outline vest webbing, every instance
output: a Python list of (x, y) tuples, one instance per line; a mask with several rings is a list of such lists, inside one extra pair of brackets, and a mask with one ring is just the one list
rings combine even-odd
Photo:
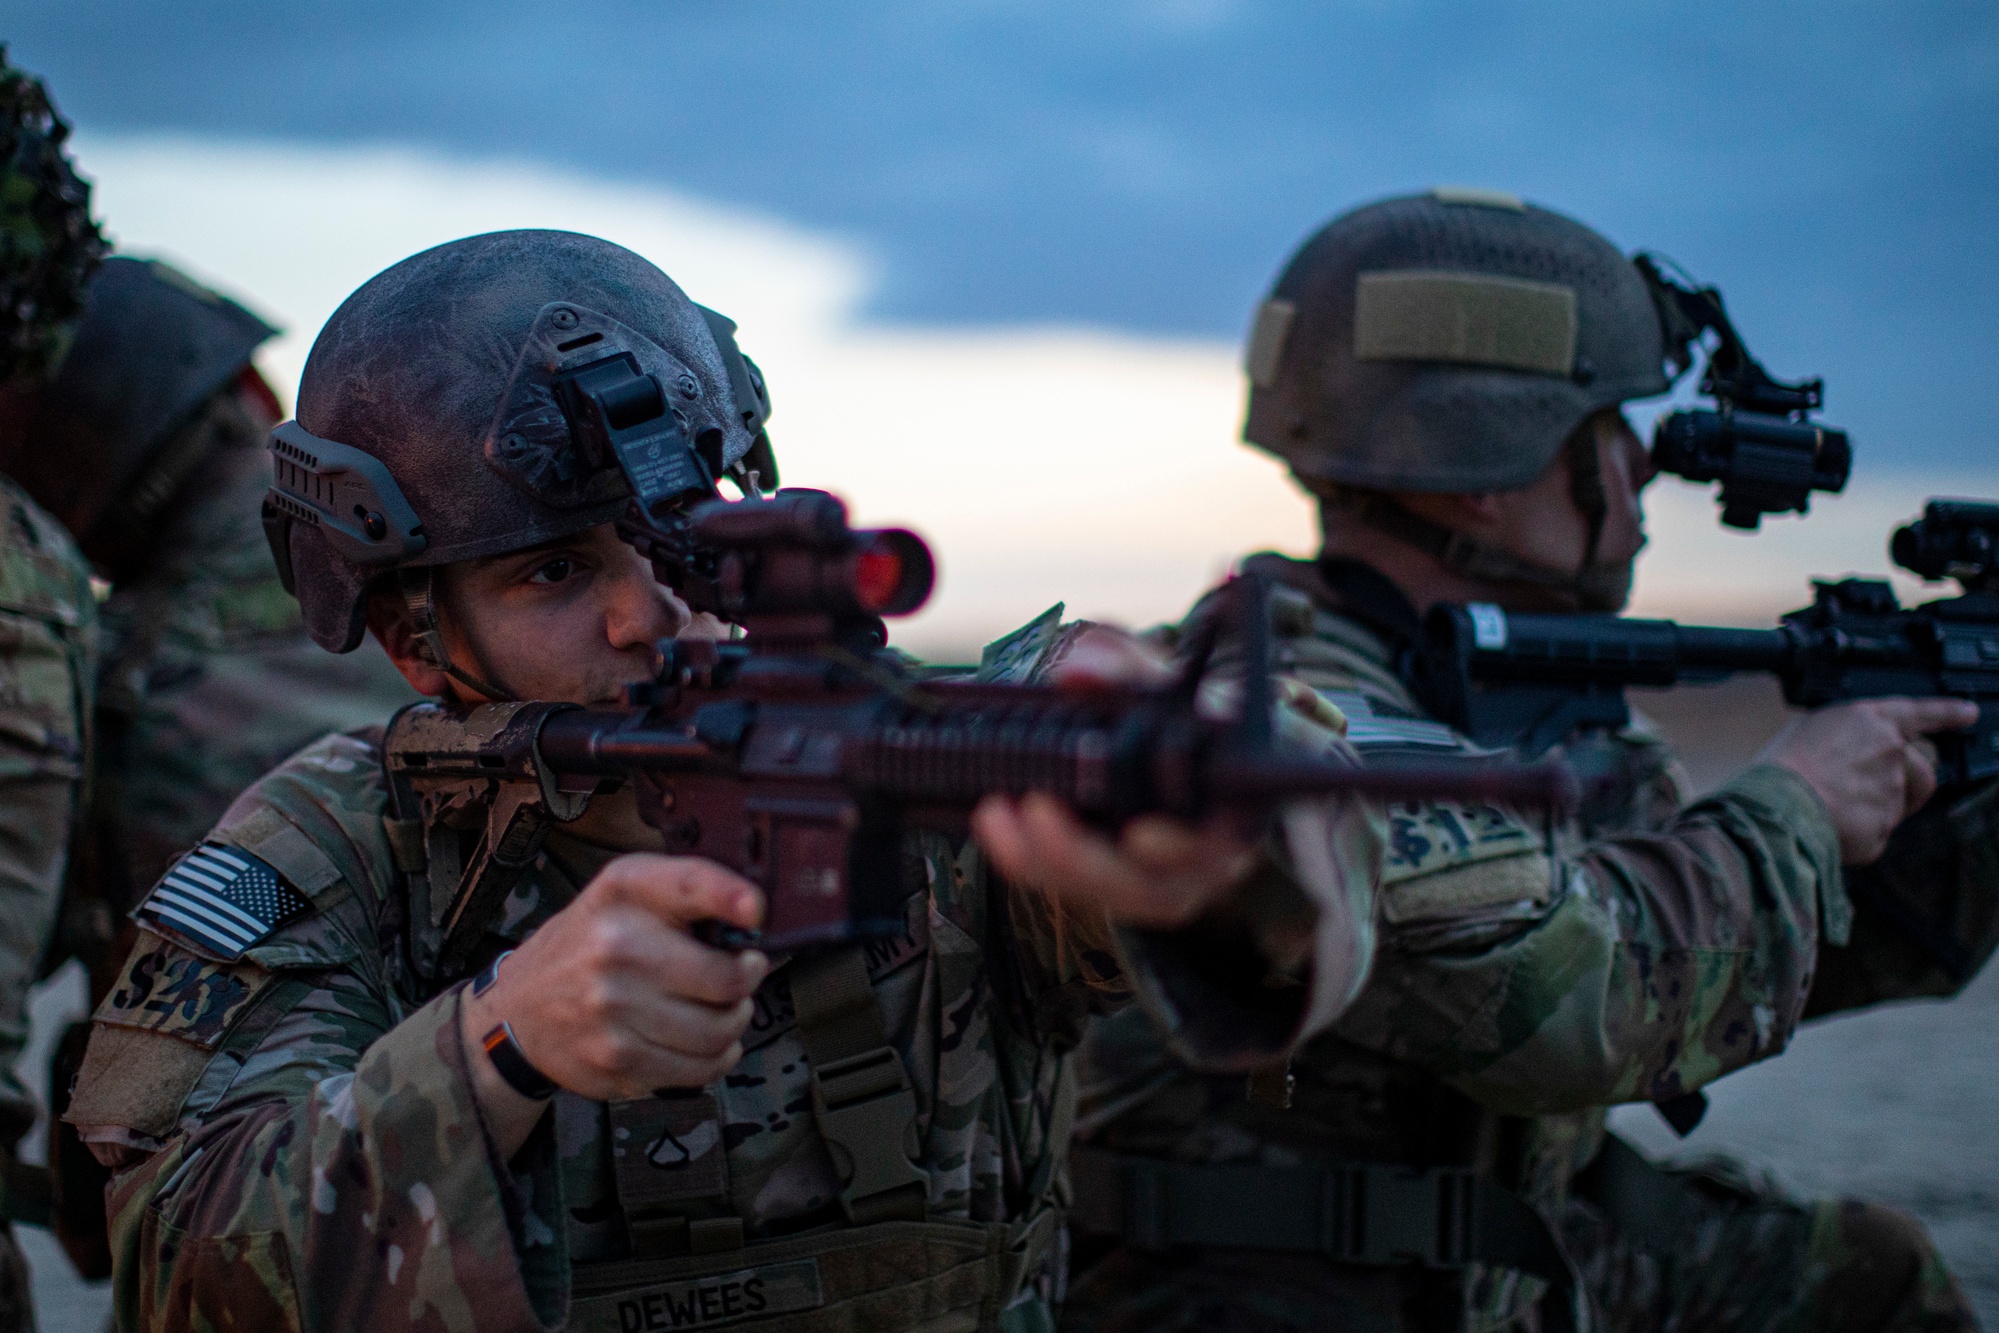
[(1035, 1299), (1014, 1301), (1023, 1278), (1043, 1264), (1060, 1230), (1057, 1216), (1043, 1210), (1014, 1225), (953, 1222), (886, 1222), (755, 1243), (729, 1253), (578, 1266), (573, 1271), (569, 1328), (580, 1333), (618, 1333), (724, 1324), (761, 1333), (1047, 1333), (1052, 1327), (1045, 1304)]
[(915, 1092), (898, 1052), (888, 1042), (881, 1012), (867, 973), (863, 948), (844, 947), (792, 965), (791, 988), (798, 1033), (810, 1064), (809, 1087), (816, 1120), (843, 1183), (839, 1199), (849, 1221), (858, 1225), (894, 1220), (921, 1221), (927, 1216), (928, 1177), (912, 1160), (919, 1154)]
[[(654, 1256), (575, 1269), (570, 1328), (610, 1332), (724, 1323), (787, 1333), (1052, 1333), (1052, 1318), (1039, 1298), (1018, 1299), (1023, 1281), (1043, 1265), (1060, 1235), (1064, 1195), (1057, 1167), (1073, 1121), (1075, 1082), (1068, 1063), (1062, 1066), (1041, 1163), (1028, 1184), (1026, 1213), (1015, 1223), (927, 1222), (928, 1177), (919, 1167), (915, 1093), (899, 1055), (888, 1043), (880, 1006), (867, 974), (864, 948), (854, 945), (792, 964), (790, 981), (797, 1028), (810, 1065), (814, 1115), (842, 1181), (841, 1206), (851, 1224), (784, 1239), (745, 1243), (740, 1219), (660, 1217), (657, 1210), (667, 1199), (655, 1189), (640, 1198), (634, 1183), (659, 1174), (619, 1171), (616, 1183), (637, 1252)], [(664, 1126), (693, 1143), (692, 1122), (718, 1116), (711, 1094), (612, 1104), (612, 1121), (636, 1129), (627, 1142), (644, 1142)], [(726, 1164), (718, 1147), (685, 1164), (673, 1206), (694, 1203), (693, 1193), (726, 1194)]]
[(1160, 1250), (1189, 1246), (1317, 1253), (1338, 1264), (1451, 1269), (1477, 1263), (1529, 1273), (1549, 1284), (1543, 1326), (1565, 1331), (1577, 1328), (1574, 1275), (1547, 1223), (1522, 1199), (1468, 1168), (1415, 1167), (1392, 1163), (1351, 1162), (1309, 1167), (1185, 1164), (1077, 1146), (1069, 1158), (1075, 1199), (1068, 1218), (1074, 1231), (1118, 1238), (1137, 1249)]

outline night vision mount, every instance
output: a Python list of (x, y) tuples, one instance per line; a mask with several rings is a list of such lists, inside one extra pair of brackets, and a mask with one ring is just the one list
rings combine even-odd
[(1668, 363), (1674, 378), (1686, 370), (1707, 333), (1715, 336), (1699, 391), (1715, 400), (1716, 408), (1673, 411), (1655, 429), (1652, 456), (1659, 470), (1697, 482), (1719, 482), (1722, 524), (1754, 531), (1765, 514), (1808, 511), (1811, 492), (1840, 493), (1849, 477), (1853, 453), (1847, 433), (1809, 420), (1809, 414), (1823, 405), (1823, 380), (1817, 377), (1788, 384), (1773, 378), (1749, 352), (1728, 317), (1718, 289), (1684, 284), (1664, 272), (1670, 261), (1643, 252), (1633, 261), (1652, 292), (1666, 337)]

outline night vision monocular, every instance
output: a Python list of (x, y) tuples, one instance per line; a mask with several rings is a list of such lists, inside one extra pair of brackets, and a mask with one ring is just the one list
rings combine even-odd
[(1685, 285), (1666, 275), (1662, 258), (1642, 253), (1634, 261), (1653, 293), (1666, 334), (1668, 364), (1675, 377), (1687, 369), (1706, 335), (1714, 335), (1699, 392), (1715, 401), (1715, 407), (1675, 411), (1661, 419), (1655, 429), (1651, 455), (1658, 470), (1701, 483), (1718, 482), (1722, 524), (1754, 531), (1765, 514), (1808, 511), (1811, 492), (1840, 493), (1850, 473), (1853, 452), (1846, 432), (1809, 419), (1823, 405), (1823, 380), (1819, 377), (1788, 383), (1774, 379), (1750, 353), (1730, 321), (1717, 288)]

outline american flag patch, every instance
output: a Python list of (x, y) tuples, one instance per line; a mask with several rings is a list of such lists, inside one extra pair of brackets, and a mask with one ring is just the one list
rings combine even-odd
[(270, 865), (241, 849), (204, 842), (175, 864), (133, 913), (142, 925), (180, 938), (224, 960), (232, 962), (279, 927), (309, 909), (310, 900), (283, 880)]

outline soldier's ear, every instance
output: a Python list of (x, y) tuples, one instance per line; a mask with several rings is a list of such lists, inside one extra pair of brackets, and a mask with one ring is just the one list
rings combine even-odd
[(366, 599), (366, 617), (369, 631), (413, 689), (422, 694), (433, 697), (448, 697), (452, 694), (449, 678), (422, 653), (417, 632), (399, 591), (392, 585), (372, 589)]

